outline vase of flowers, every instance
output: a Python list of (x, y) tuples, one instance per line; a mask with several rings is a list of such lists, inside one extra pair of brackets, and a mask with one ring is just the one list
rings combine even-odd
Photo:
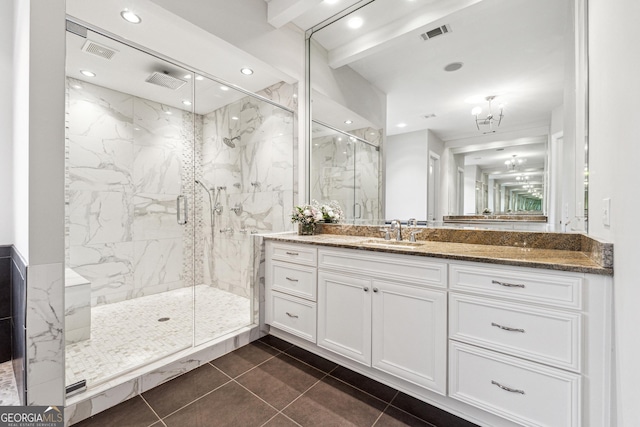
[(328, 223), (338, 223), (344, 218), (344, 214), (342, 209), (340, 205), (337, 201), (333, 200), (329, 202), (321, 205), (318, 204), (323, 216), (323, 222)]
[(345, 217), (341, 207), (337, 201), (332, 201), (327, 203), (321, 204), (314, 199), (311, 204), (294, 207), (291, 217), (291, 223), (298, 223), (298, 235), (311, 235), (315, 234), (318, 223), (337, 223)]
[(291, 218), (291, 223), (298, 223), (298, 235), (311, 235), (315, 234), (316, 224), (324, 219), (321, 210), (317, 207), (312, 205), (294, 206)]

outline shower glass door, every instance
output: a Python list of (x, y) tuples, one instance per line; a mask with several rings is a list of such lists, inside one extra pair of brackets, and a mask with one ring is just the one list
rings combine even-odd
[(67, 386), (83, 380), (91, 387), (193, 345), (193, 320), (194, 150), (193, 75), (190, 71), (89, 30), (85, 36), (67, 32), (66, 189), (67, 213), (65, 295), (66, 378)]
[[(293, 112), (255, 96), (232, 88), (220, 82), (199, 75), (195, 80), (196, 130), (195, 191), (195, 345), (203, 343), (257, 323), (257, 303), (255, 299), (254, 236), (258, 234), (291, 230), (288, 214), (293, 208)], [(283, 98), (292, 95), (292, 86), (279, 82), (260, 91), (259, 95), (275, 94)]]

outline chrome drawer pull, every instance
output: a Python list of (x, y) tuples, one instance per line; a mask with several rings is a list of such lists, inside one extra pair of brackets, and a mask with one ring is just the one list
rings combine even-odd
[(526, 393), (522, 390), (514, 389), (504, 386), (497, 382), (493, 380), (492, 379), (491, 384), (495, 385), (504, 390), (510, 392), (514, 393), (518, 393), (523, 395)]
[(510, 287), (525, 288), (525, 285), (523, 284), (514, 284), (498, 281), (496, 280), (492, 280), (492, 284), (497, 284), (506, 287)]
[(288, 277), (284, 277), (286, 278), (286, 280), (293, 282), (297, 282), (300, 280)]
[(288, 312), (286, 312), (287, 316), (291, 317), (292, 318), (299, 318), (299, 316), (298, 315), (294, 315)]
[(519, 332), (524, 333), (525, 331), (524, 329), (514, 328), (503, 326), (493, 322), (492, 321), (491, 326), (497, 327), (503, 330), (508, 331)]
[(300, 254), (296, 252), (291, 252), (287, 251), (286, 254), (289, 255), (296, 256)]

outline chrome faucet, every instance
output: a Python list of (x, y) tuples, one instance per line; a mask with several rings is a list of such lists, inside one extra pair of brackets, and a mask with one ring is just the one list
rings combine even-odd
[(402, 241), (402, 229), (400, 220), (396, 219), (395, 219), (391, 221), (391, 226), (390, 231), (396, 231), (396, 241)]

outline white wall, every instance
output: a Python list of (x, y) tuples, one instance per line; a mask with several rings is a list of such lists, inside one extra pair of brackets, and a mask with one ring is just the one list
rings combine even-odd
[(29, 259), (29, 226), (28, 222), (29, 212), (28, 192), (29, 180), (29, 104), (28, 100), (29, 94), (29, 33), (30, 29), (29, 2), (14, 0), (13, 71), (12, 99), (13, 115), (13, 135), (12, 139), (13, 155), (13, 243), (28, 263)]
[[(12, 141), (13, 137), (13, 101), (9, 88), (5, 93), (6, 95), (0, 98), (0, 201), (4, 207), (0, 211), (0, 245), (13, 244), (13, 211), (11, 207), (13, 199), (13, 169), (12, 165), (13, 153)], [(11, 81), (13, 74), (13, 2), (4, 2), (3, 12), (0, 16), (0, 75), (5, 76), (5, 81)]]
[[(589, 0), (590, 110), (590, 152), (589, 235), (613, 241), (615, 250), (614, 267), (615, 345), (617, 410), (618, 426), (629, 427), (640, 425), (640, 411), (638, 385), (640, 381), (640, 342), (638, 330), (640, 323), (640, 282), (640, 264), (637, 259), (640, 252), (640, 230), (638, 224), (638, 214), (640, 210), (640, 193), (638, 189), (638, 160), (640, 156), (640, 121), (637, 116), (640, 90), (640, 50), (633, 47), (640, 41), (640, 3), (636, 0)], [(603, 226), (602, 199), (611, 197), (611, 226)]]
[(388, 137), (386, 141), (386, 178), (386, 192), (385, 215), (386, 219), (397, 219), (406, 220), (411, 217), (420, 220), (427, 220), (427, 192), (428, 154), (427, 131), (418, 131)]

